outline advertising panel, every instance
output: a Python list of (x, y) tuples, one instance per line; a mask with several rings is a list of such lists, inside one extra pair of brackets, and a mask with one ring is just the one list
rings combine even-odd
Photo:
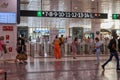
[(17, 1), (19, 0), (0, 0), (0, 36), (3, 36), (4, 37), (4, 41), (6, 45), (8, 55), (7, 53), (6, 55), (10, 56), (7, 58), (11, 59), (14, 59), (16, 55), (15, 56), (16, 52), (16, 47), (17, 33), (16, 20), (17, 14), (16, 16), (17, 12)]

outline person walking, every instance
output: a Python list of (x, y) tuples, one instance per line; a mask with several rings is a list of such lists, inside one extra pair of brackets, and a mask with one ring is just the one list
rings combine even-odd
[(71, 44), (71, 51), (73, 55), (73, 59), (76, 59), (77, 51), (78, 40), (77, 36)]
[(118, 36), (116, 35), (118, 34), (114, 34), (113, 37), (113, 39), (111, 39), (108, 45), (108, 47), (110, 51), (110, 56), (108, 60), (102, 65), (102, 69), (105, 70), (105, 66), (112, 60), (113, 56), (115, 57), (117, 63), (116, 68), (116, 70), (120, 70), (119, 65), (119, 58), (117, 50), (118, 44), (117, 46), (117, 41), (116, 40)]
[(97, 64), (99, 64), (100, 60), (99, 59), (100, 51), (101, 43), (99, 42), (99, 38), (97, 36), (95, 39), (96, 42), (95, 45), (96, 52), (95, 52), (97, 60)]
[(58, 35), (56, 35), (56, 36), (53, 43), (54, 47), (54, 55), (56, 59), (60, 59), (61, 58), (60, 47), (60, 41), (58, 37)]
[(65, 51), (65, 40), (63, 35), (61, 35), (60, 39), (59, 37), (60, 41), (60, 45), (61, 55), (64, 56), (65, 54), (64, 55)]

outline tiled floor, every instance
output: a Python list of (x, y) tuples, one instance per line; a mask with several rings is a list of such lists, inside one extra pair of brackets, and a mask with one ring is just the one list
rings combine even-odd
[[(70, 58), (63, 58), (59, 60), (57, 60), (53, 58), (35, 58), (37, 59), (30, 58), (28, 59), (28, 63), (26, 64), (17, 64), (12, 61), (8, 61), (4, 63), (5, 62), (0, 62), (0, 68), (6, 70), (7, 72), (7, 80), (120, 80), (120, 72), (116, 71), (116, 62), (114, 60), (109, 63), (106, 67), (106, 69), (103, 73), (101, 66), (101, 64), (105, 61), (106, 57), (101, 57), (101, 61), (100, 65), (95, 65), (96, 61), (95, 62), (95, 57), (76, 57), (78, 58), (74, 60), (72, 57), (68, 57)], [(2, 74), (0, 74), (0, 80), (5, 80), (3, 79), (4, 75)]]

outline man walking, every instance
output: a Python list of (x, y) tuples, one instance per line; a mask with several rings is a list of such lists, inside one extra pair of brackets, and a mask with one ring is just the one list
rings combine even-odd
[(112, 60), (113, 56), (114, 56), (117, 62), (117, 65), (116, 70), (120, 70), (119, 65), (119, 58), (117, 50), (118, 45), (117, 44), (118, 41), (116, 41), (117, 37), (118, 37), (117, 34), (114, 34), (113, 37), (114, 38), (110, 40), (108, 47), (110, 51), (110, 56), (108, 60), (102, 65), (103, 70), (105, 70), (105, 67), (108, 63), (109, 62)]

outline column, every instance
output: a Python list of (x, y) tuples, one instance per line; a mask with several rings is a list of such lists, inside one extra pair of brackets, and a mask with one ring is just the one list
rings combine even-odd
[(100, 25), (102, 23), (98, 20), (92, 20), (91, 25), (91, 30), (94, 34), (94, 39), (96, 37), (100, 38), (100, 28), (101, 30)]

